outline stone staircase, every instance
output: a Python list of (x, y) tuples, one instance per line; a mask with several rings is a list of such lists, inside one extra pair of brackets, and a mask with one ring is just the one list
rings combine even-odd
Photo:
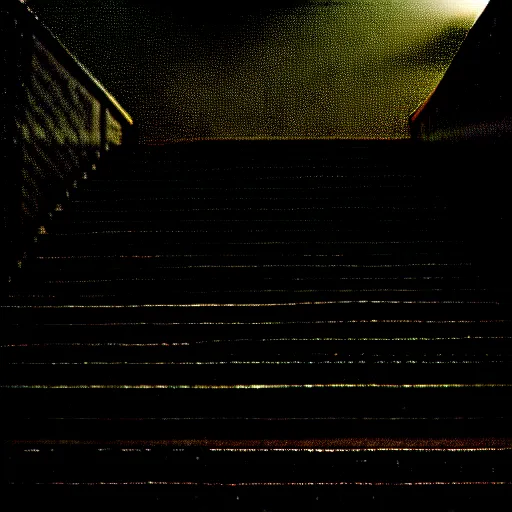
[(409, 141), (203, 141), (158, 148), (140, 147), (113, 156), (71, 192), (70, 200), (40, 234), (27, 261), (11, 279), (3, 303), (1, 398), (7, 412), (4, 468), (9, 491), (16, 499), (89, 500), (93, 504), (100, 497), (147, 505), (149, 499), (168, 500), (183, 510), (338, 510), (342, 504), (384, 506), (451, 509), (479, 498), (487, 499), (511, 492), (511, 323), (509, 286), (481, 249), (486, 226), (476, 226), (477, 213), (468, 211), (431, 152)]

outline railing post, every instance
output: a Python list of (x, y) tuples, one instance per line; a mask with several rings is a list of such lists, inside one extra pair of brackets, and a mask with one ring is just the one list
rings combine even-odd
[(103, 105), (101, 105), (100, 116), (100, 157), (103, 157), (105, 153), (108, 149), (107, 134), (107, 108)]

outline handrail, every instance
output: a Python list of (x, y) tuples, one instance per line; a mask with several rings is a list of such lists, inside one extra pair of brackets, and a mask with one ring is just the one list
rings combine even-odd
[(2, 0), (2, 3), (6, 3), (16, 10), (16, 14), (23, 18), (23, 23), (29, 26), (32, 33), (41, 40), (56, 57), (63, 66), (78, 80), (89, 89), (92, 94), (106, 107), (113, 107), (111, 113), (119, 121), (125, 123), (130, 126), (133, 125), (133, 119), (119, 103), (79, 60), (74, 56), (39, 18), (35, 12), (21, 0)]
[(512, 12), (510, 3), (491, 0), (474, 23), (445, 73), (436, 87), (425, 100), (409, 117), (411, 138), (433, 141), (447, 140), (445, 141), (482, 140), (510, 137), (510, 118), (512, 114), (512, 105), (502, 70), (506, 68), (510, 54), (510, 45), (508, 41), (508, 21)]
[(1, 252), (2, 272), (20, 266), (37, 233), (45, 233), (44, 225), (54, 209), (62, 207), (80, 178), (96, 167), (98, 159), (113, 145), (121, 145), (124, 140), (134, 137), (134, 122), (130, 116), (103, 86), (62, 44), (22, 0), (2, 0), (0, 7), (0, 33), (4, 43), (0, 48), (3, 64), (0, 76), (3, 82), (0, 86), (0, 126), (2, 170), (1, 177), (0, 198), (3, 216), (0, 233), (4, 248)]

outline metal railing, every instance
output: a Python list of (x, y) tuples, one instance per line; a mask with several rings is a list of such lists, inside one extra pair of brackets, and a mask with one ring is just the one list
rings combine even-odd
[(496, 142), (509, 144), (512, 137), (512, 98), (509, 92), (508, 70), (512, 52), (510, 43), (509, 28), (512, 7), (510, 2), (498, 0), (491, 0), (473, 25), (438, 85), (420, 107), (413, 112), (409, 118), (410, 133), (413, 139), (434, 142), (462, 142), (470, 145), (475, 142), (479, 143)]
[(0, 31), (2, 39), (1, 135), (2, 181), (2, 248), (3, 269), (21, 263), (31, 239), (57, 204), (65, 201), (66, 192), (78, 178), (91, 169), (110, 147), (120, 145), (133, 135), (133, 121), (120, 105), (90, 73), (83, 65), (74, 58), (28, 7), (18, 0), (3, 0), (0, 9)]

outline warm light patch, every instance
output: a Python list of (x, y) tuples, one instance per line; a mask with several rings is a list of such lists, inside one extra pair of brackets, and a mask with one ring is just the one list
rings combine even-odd
[(489, 2), (489, 0), (432, 0), (435, 5), (439, 4), (440, 9), (450, 15), (461, 17), (476, 19), (483, 11)]

